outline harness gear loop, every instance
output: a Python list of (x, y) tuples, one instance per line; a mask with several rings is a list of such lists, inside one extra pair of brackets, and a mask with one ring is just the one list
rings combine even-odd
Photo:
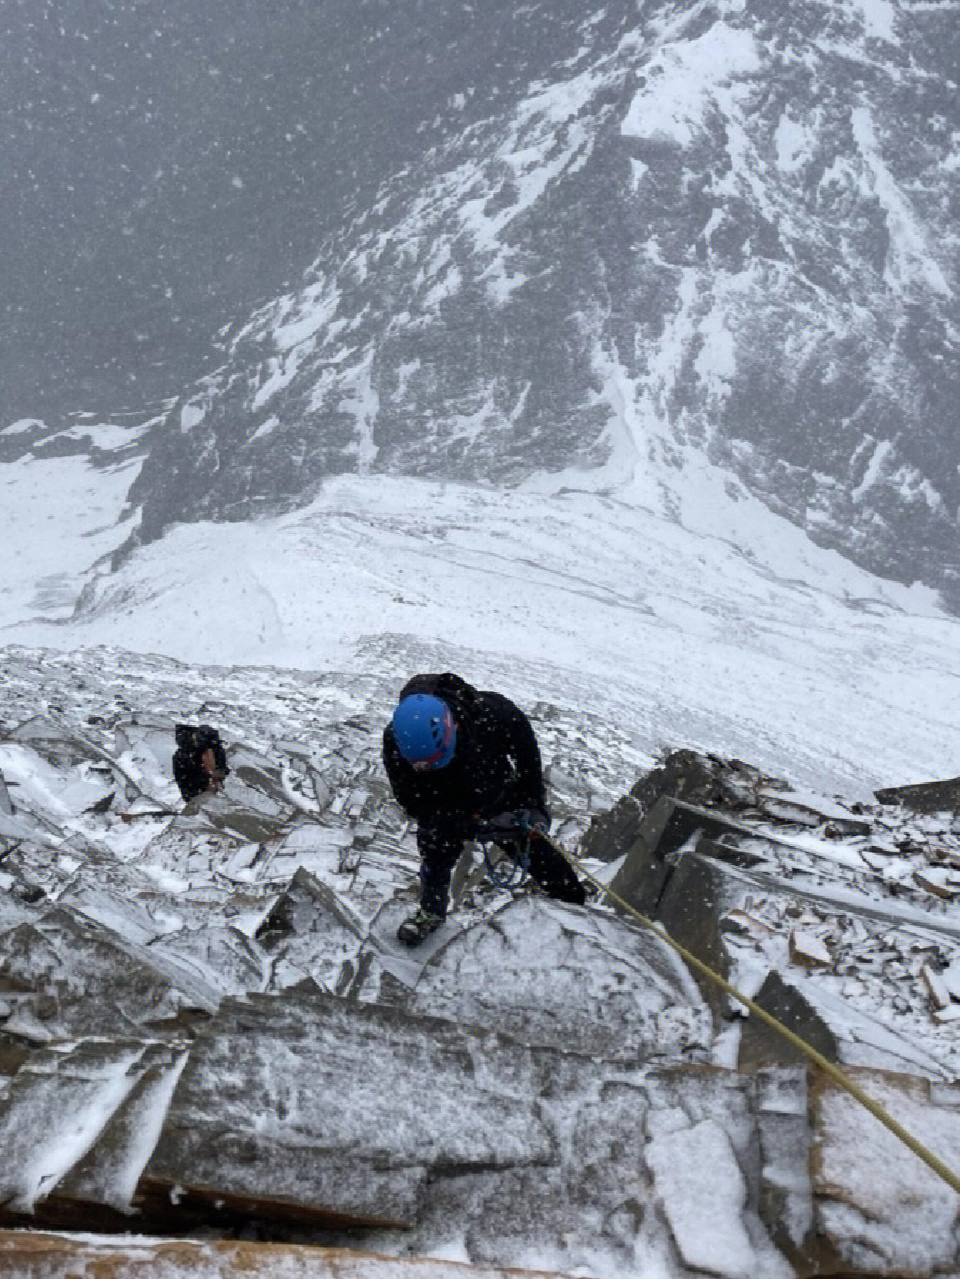
[[(488, 837), (478, 839), (484, 857), (486, 874), (489, 880), (496, 886), (502, 888), (513, 888), (523, 883), (530, 873), (529, 832), (525, 832), (514, 843), (516, 852), (504, 848), (494, 840)], [(492, 861), (489, 850), (491, 844), (500, 848), (504, 855), (498, 862)], [(497, 868), (507, 861), (510, 867), (508, 871), (502, 872)]]

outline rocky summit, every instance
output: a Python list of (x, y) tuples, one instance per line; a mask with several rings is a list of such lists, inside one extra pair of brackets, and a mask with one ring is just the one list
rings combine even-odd
[[(942, 1275), (956, 1270), (956, 1194), (869, 1113), (679, 955), (668, 935), (843, 1068), (913, 1135), (949, 1161), (960, 1137), (956, 1020), (960, 1012), (960, 829), (954, 782), (887, 790), (871, 804), (806, 793), (745, 763), (680, 748), (628, 784), (630, 745), (599, 754), (562, 708), (540, 702), (532, 715), (543, 744), (559, 842), (599, 890), (582, 909), (547, 900), (528, 882), (494, 884), (478, 848), (465, 856), (454, 878), (455, 909), (444, 927), (415, 951), (398, 947), (394, 930), (415, 897), (416, 841), (388, 793), (379, 762), (380, 729), (391, 689), (375, 678), (196, 668), (104, 650), (71, 656), (7, 648), (0, 746), (0, 1202), (0, 1259), (10, 1275), (194, 1273), (398, 1276), (615, 1275), (695, 1276)], [(199, 718), (220, 726), (232, 771), (222, 792), (181, 804), (170, 774), (176, 721)], [(89, 1232), (75, 1241), (49, 1232), (66, 1228)]]

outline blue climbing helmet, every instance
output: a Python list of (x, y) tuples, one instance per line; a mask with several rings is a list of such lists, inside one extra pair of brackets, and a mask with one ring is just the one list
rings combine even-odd
[(393, 735), (401, 756), (418, 771), (443, 768), (450, 763), (456, 748), (456, 727), (450, 707), (441, 698), (428, 694), (411, 694), (401, 699), (394, 712), (391, 724)]

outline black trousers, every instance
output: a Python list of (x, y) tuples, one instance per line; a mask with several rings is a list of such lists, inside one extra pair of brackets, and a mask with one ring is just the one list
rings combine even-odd
[[(418, 850), (420, 854), (421, 908), (443, 918), (447, 913), (451, 875), (462, 852), (465, 841), (470, 837), (471, 827), (467, 821), (421, 819), (418, 825)], [(529, 854), (529, 873), (550, 897), (580, 905), (585, 901), (586, 893), (567, 862), (548, 840), (531, 832)], [(511, 840), (500, 845), (508, 853), (517, 851)]]

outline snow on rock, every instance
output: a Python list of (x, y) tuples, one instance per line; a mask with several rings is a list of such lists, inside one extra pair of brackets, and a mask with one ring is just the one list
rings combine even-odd
[(177, 1089), (160, 1140), (145, 1173), (146, 1188), (193, 1186), (215, 1198), (242, 1196), (344, 1222), (413, 1226), (429, 1167), (476, 1164), (495, 1168), (550, 1160), (552, 1149), (549, 1132), (524, 1099), (536, 1090), (536, 1068), (528, 1053), (491, 1032), (473, 1031), (368, 1005), (350, 1005), (322, 996), (228, 1000), (199, 1037)]
[(173, 1018), (185, 1007), (214, 1008), (217, 999), (199, 977), (177, 970), (143, 948), (124, 943), (114, 933), (63, 910), (49, 910), (35, 923), (24, 923), (0, 935), (0, 978), (7, 989), (13, 1009), (5, 1029), (40, 1043), (73, 1034), (134, 1033), (149, 1022)]
[[(653, 1175), (654, 1184), (685, 1266), (727, 1279), (752, 1279), (757, 1275), (755, 1251), (742, 1219), (747, 1197), (746, 1183), (726, 1134), (717, 1122), (710, 1119), (666, 1132), (648, 1143), (643, 1156)], [(781, 1274), (790, 1274), (785, 1265)]]
[(797, 929), (791, 932), (789, 941), (791, 960), (796, 963), (808, 967), (818, 966), (828, 968), (833, 964), (833, 957), (822, 939), (811, 932)]
[[(838, 1264), (846, 1272), (885, 1275), (930, 1273), (956, 1270), (959, 1196), (848, 1094), (813, 1084), (813, 1178), (818, 1228), (829, 1240)], [(857, 1071), (853, 1075), (868, 1094), (958, 1174), (957, 1153), (960, 1148), (960, 1089), (879, 1072)]]
[[(677, 750), (640, 780), (616, 807), (594, 820), (583, 842), (591, 857), (616, 857), (616, 880), (631, 903), (667, 926), (667, 931), (721, 973), (727, 965), (731, 981), (749, 994), (766, 989), (786, 1023), (844, 1061), (950, 1079), (960, 1066), (956, 1040), (946, 1019), (932, 1018), (925, 967), (950, 995), (950, 1009), (960, 997), (951, 993), (949, 974), (960, 958), (960, 914), (955, 896), (945, 890), (960, 863), (960, 820), (950, 811), (927, 812), (931, 792), (941, 807), (956, 788), (942, 783), (881, 791), (892, 800), (917, 790), (920, 813), (901, 803), (864, 804), (817, 798), (744, 764)], [(769, 1059), (771, 1040), (751, 1025), (744, 1035), (744, 1060)]]
[[(297, 1228), (307, 1243), (334, 1237), (387, 1254), (428, 1253), (495, 1267), (525, 1265), (590, 1275), (739, 1274), (829, 1273), (835, 1257), (903, 1258), (889, 1238), (906, 1194), (911, 1232), (927, 1232), (926, 1266), (951, 1264), (948, 1200), (929, 1195), (912, 1207), (914, 1155), (904, 1150), (881, 1204), (864, 1193), (866, 1135), (840, 1148), (832, 1096), (809, 1097), (804, 1067), (768, 1068), (769, 1050), (745, 1033), (755, 1074), (733, 1071), (740, 1025), (723, 999), (711, 1006), (665, 942), (596, 901), (581, 909), (549, 901), (528, 885), (508, 891), (484, 881), (464, 862), (450, 919), (419, 951), (400, 951), (394, 931), (416, 897), (416, 833), (392, 802), (379, 765), (380, 727), (401, 676), (387, 665), (380, 677), (196, 668), (104, 650), (92, 655), (7, 652), (0, 736), (7, 796), (0, 822), (0, 1123), (19, 1153), (6, 1196), (45, 1223), (122, 1220), (164, 1229), (199, 1220), (222, 1229), (223, 1209)], [(949, 1015), (960, 1008), (960, 906), (921, 888), (915, 873), (960, 865), (960, 831), (952, 813), (820, 798), (743, 764), (684, 750), (635, 782), (641, 759), (621, 725), (544, 700), (531, 707), (548, 764), (553, 806), (565, 847), (583, 849), (608, 880), (630, 863), (648, 882), (652, 912), (699, 866), (718, 887), (712, 910), (690, 899), (690, 940), (729, 965), (739, 985), (768, 990), (789, 966), (791, 932), (823, 938), (833, 966), (789, 969), (797, 997), (776, 1007), (820, 1022), (841, 1060), (893, 1060), (934, 1081), (951, 1077), (959, 1061)], [(197, 718), (220, 726), (233, 770), (222, 793), (181, 807), (169, 775), (175, 722)], [(894, 1108), (935, 1145), (956, 1119), (953, 1092), (915, 1081)], [(810, 1176), (812, 1141), (832, 1174)], [(846, 1133), (875, 1120), (840, 1110)], [(705, 1167), (711, 1167), (713, 1198), (703, 1207)]]
[(133, 1085), (109, 1117), (93, 1146), (70, 1170), (57, 1187), (58, 1196), (95, 1208), (98, 1204), (129, 1214), (133, 1212), (138, 1183), (159, 1138), (173, 1093), (188, 1056), (187, 1046), (157, 1042), (147, 1046), (139, 1063), (140, 1072)]
[(87, 1153), (112, 1115), (132, 1089), (141, 1070), (144, 1048), (133, 1042), (91, 1040), (78, 1045), (52, 1048), (36, 1054), (15, 1074), (0, 1112), (0, 1146), (5, 1154), (0, 1174), (0, 1202), (16, 1210), (30, 1212), (39, 1197), (48, 1196), (67, 1171)]
[[(709, 1012), (687, 970), (659, 937), (629, 924), (554, 903), (525, 898), (504, 907), (483, 923), (458, 936), (434, 954), (417, 982), (410, 1008), (478, 1025), (493, 1025), (522, 1041), (628, 1061), (658, 1056), (674, 1059), (707, 1046), (712, 1034)], [(549, 966), (541, 963), (544, 953), (552, 955)]]

